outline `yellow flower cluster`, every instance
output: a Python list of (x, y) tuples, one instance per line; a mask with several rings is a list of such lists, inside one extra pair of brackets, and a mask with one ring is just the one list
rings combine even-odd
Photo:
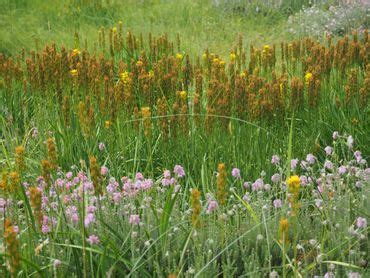
[(121, 81), (125, 84), (128, 84), (130, 80), (129, 72), (127, 71), (125, 71), (121, 73), (120, 76)]
[(179, 96), (180, 94), (180, 98), (183, 100), (186, 100), (187, 95), (186, 91), (180, 91)]
[(287, 181), (288, 187), (290, 192), (296, 195), (298, 194), (300, 187), (300, 180), (299, 176), (295, 175), (290, 177), (289, 178)]
[(78, 70), (77, 69), (74, 69), (70, 70), (70, 73), (72, 77), (76, 77), (78, 74)]
[(307, 72), (305, 76), (305, 81), (307, 85), (311, 82), (313, 78), (313, 74), (309, 72)]
[(81, 54), (81, 51), (78, 49), (76, 48), (72, 50), (72, 56), (77, 56)]

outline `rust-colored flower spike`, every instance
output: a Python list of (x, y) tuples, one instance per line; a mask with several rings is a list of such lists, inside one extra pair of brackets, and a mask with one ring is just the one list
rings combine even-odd
[(304, 86), (302, 80), (296, 77), (293, 77), (291, 80), (291, 95), (290, 93), (291, 100), (290, 104), (291, 108), (299, 109), (303, 107), (304, 103), (304, 95), (303, 90)]
[(201, 208), (200, 197), (201, 193), (198, 189), (194, 188), (191, 191), (191, 197), (192, 215), (192, 224), (195, 228), (200, 226), (200, 221), (199, 217), (201, 212)]
[(89, 159), (90, 163), (90, 171), (91, 179), (93, 183), (94, 189), (96, 195), (103, 195), (102, 184), (102, 179), (100, 171), (100, 168), (97, 160), (96, 157), (92, 156), (91, 155)]
[(359, 91), (358, 77), (358, 73), (356, 69), (352, 69), (350, 72), (345, 89), (346, 97), (346, 103), (347, 105), (350, 103), (355, 101), (357, 97), (357, 95)]
[(25, 169), (25, 148), (22, 146), (17, 146), (15, 150), (15, 159), (17, 168), (20, 173)]
[(50, 185), (51, 179), (51, 175), (52, 165), (49, 160), (45, 160), (47, 159), (41, 161), (42, 177), (43, 177), (47, 185)]
[(70, 110), (70, 100), (68, 95), (64, 96), (62, 104), (62, 109), (61, 109), (65, 126), (69, 127), (71, 123)]
[(6, 252), (8, 256), (7, 257), (9, 271), (11, 275), (11, 277), (16, 277), (19, 270), (20, 262), (20, 254), (19, 249), (20, 246), (16, 231), (15, 231), (14, 227), (9, 219), (5, 219), (4, 232), (4, 237)]
[(367, 68), (367, 72), (365, 78), (363, 82), (363, 85), (361, 89), (360, 90), (360, 106), (364, 108), (368, 103), (368, 99), (370, 94), (370, 63)]
[(179, 122), (183, 135), (189, 134), (188, 133), (188, 115), (187, 96), (187, 92), (185, 91), (181, 91), (177, 93), (179, 94), (178, 95), (180, 107), (180, 112), (181, 116), (179, 118)]
[(20, 177), (18, 172), (14, 171), (9, 174), (10, 182), (9, 192), (14, 192), (17, 188), (19, 185), (20, 181)]
[(2, 176), (0, 182), (0, 190), (6, 193), (7, 193), (9, 189), (8, 186), (8, 174), (5, 170), (3, 173), (2, 171)]
[(228, 195), (226, 186), (227, 180), (227, 175), (224, 163), (219, 163), (221, 164), (218, 164), (217, 186), (217, 195), (216, 193), (217, 199), (220, 205), (224, 205), (226, 203), (227, 199), (227, 195)]
[(168, 107), (166, 98), (163, 96), (162, 98), (158, 99), (157, 104), (157, 116), (159, 116), (160, 117), (158, 121), (160, 129), (162, 133), (164, 140), (166, 140), (168, 139), (168, 135), (169, 127), (167, 115), (168, 111)]
[(280, 243), (288, 243), (289, 241), (288, 236), (289, 238), (289, 222), (287, 218), (282, 218), (279, 223)]
[(53, 138), (48, 138), (46, 141), (46, 143), (48, 151), (48, 159), (51, 164), (51, 166), (54, 170), (57, 166), (57, 152), (55, 142)]
[(85, 101), (80, 101), (78, 105), (78, 112), (77, 112), (82, 131), (84, 135), (85, 136), (89, 136), (93, 127), (95, 127), (95, 119), (94, 115), (95, 113), (93, 108), (91, 104), (91, 101), (89, 96), (85, 96)]
[(41, 207), (42, 203), (42, 195), (40, 191), (37, 187), (30, 187), (29, 191), (30, 195), (30, 200), (34, 215), (37, 221), (40, 228), (41, 228), (42, 222), (42, 217), (43, 219)]
[(141, 110), (141, 115), (143, 119), (143, 122), (144, 134), (147, 138), (151, 137), (152, 127), (151, 118), (151, 114), (150, 107), (142, 107)]

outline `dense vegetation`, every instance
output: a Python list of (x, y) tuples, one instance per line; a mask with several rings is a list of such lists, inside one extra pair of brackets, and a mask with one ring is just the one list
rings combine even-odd
[[(127, 2), (123, 9), (119, 4), (82, 1), (44, 5), (42, 1), (16, 1), (3, 4), (3, 19), (12, 28), (2, 31), (0, 62), (0, 163), (2, 174), (0, 184), (1, 234), (0, 273), (9, 276), (101, 276), (211, 277), (216, 275), (275, 277), (337, 276), (366, 277), (369, 245), (368, 231), (370, 171), (368, 167), (369, 141), (370, 42), (367, 30), (356, 30), (342, 37), (328, 35), (324, 38), (294, 37), (284, 30), (287, 16), (302, 7), (283, 2), (279, 7), (263, 7), (261, 12), (243, 12), (206, 1), (157, 1)], [(29, 35), (41, 26), (45, 29), (33, 40)], [(273, 31), (281, 30), (279, 41)]]

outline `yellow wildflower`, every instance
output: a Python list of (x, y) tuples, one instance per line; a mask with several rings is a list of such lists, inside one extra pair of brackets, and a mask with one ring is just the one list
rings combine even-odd
[(194, 188), (193, 188), (191, 192), (191, 196), (192, 212), (192, 223), (193, 227), (199, 227), (199, 217), (201, 212), (201, 208), (200, 197), (201, 193), (198, 189)]
[(105, 122), (105, 128), (108, 129), (109, 129), (112, 123), (112, 122), (108, 120), (106, 121)]
[(230, 56), (230, 60), (231, 62), (235, 61), (236, 57), (236, 54), (235, 53), (231, 53)]
[(300, 180), (299, 176), (295, 175), (290, 177), (289, 177), (287, 181), (288, 187), (290, 192), (296, 194), (299, 192), (300, 184)]
[(282, 218), (279, 223), (280, 240), (280, 243), (284, 243), (283, 242), (287, 243), (289, 242), (288, 239), (289, 223), (288, 219), (284, 218)]
[(41, 252), (44, 247), (45, 246), (49, 243), (49, 239), (46, 239), (46, 240), (39, 244), (34, 250), (36, 256), (38, 256)]
[(72, 50), (72, 56), (75, 56), (80, 54), (82, 52), (77, 48), (76, 48)]
[(183, 59), (183, 54), (179, 53), (176, 54), (176, 59), (181, 60)]
[(181, 91), (179, 94), (181, 99), (186, 100), (187, 95), (186, 91)]
[(72, 77), (74, 77), (78, 75), (78, 70), (77, 69), (74, 69), (70, 70), (70, 73)]
[(128, 83), (130, 79), (129, 74), (127, 71), (125, 71), (120, 74), (121, 81), (125, 84), (126, 84)]
[(308, 72), (307, 72), (305, 76), (305, 80), (307, 84), (309, 84), (313, 78), (313, 77), (312, 73)]
[(149, 117), (151, 116), (150, 107), (143, 107), (141, 108), (142, 116), (145, 117)]

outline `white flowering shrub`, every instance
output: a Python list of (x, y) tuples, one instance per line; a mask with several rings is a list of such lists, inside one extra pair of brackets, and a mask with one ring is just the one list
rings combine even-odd
[(245, 15), (248, 14), (252, 14), (277, 12), (282, 12), (286, 14), (290, 14), (294, 12), (298, 11), (304, 6), (309, 6), (320, 3), (321, 4), (331, 4), (336, 0), (272, 0), (213, 0), (213, 5), (218, 8), (226, 11), (230, 11), (240, 13)]
[(350, 32), (353, 30), (358, 30), (360, 31), (369, 27), (370, 11), (370, 1), (364, 0), (354, 0), (350, 1), (342, 1), (336, 5), (332, 5), (327, 9), (323, 9), (323, 5), (314, 5), (308, 8), (304, 8), (299, 12), (288, 18), (289, 31), (295, 35), (320, 37), (325, 34), (334, 35), (342, 35)]

